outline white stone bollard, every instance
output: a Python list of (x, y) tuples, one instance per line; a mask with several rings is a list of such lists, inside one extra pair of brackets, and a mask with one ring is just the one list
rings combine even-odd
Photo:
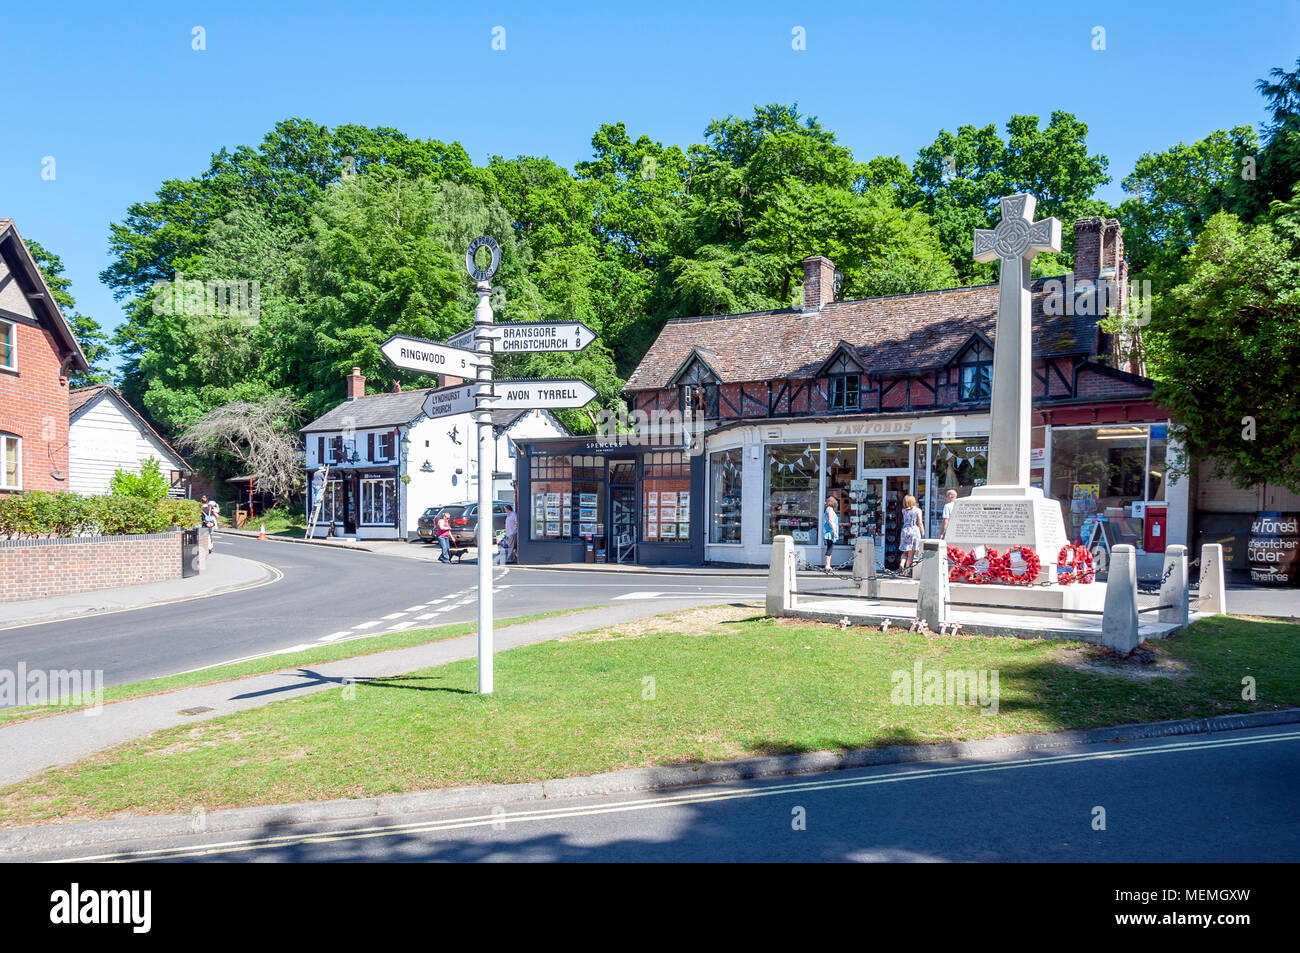
[(1198, 611), (1207, 614), (1226, 614), (1228, 610), (1226, 604), (1226, 594), (1225, 573), (1222, 544), (1203, 544), (1201, 551), (1201, 564), (1199, 582), (1199, 596)]
[(1135, 551), (1132, 545), (1120, 544), (1113, 547), (1110, 558), (1103, 617), (1103, 645), (1123, 655), (1130, 654), (1140, 641), (1137, 599), (1137, 584)]
[(773, 540), (766, 598), (766, 612), (767, 616), (782, 617), (787, 616), (793, 604), (793, 595), (795, 586), (793, 537), (789, 535), (777, 535)]
[(874, 549), (874, 539), (870, 537), (858, 537), (855, 541), (855, 549), (853, 567), (853, 578), (859, 595), (874, 598), (879, 598), (879, 578), (877, 574)]
[(920, 582), (916, 612), (916, 620), (925, 622), (931, 630), (938, 632), (947, 622), (948, 578), (946, 547), (942, 540), (926, 539), (921, 542), (921, 559)]
[(1174, 544), (1167, 547), (1163, 566), (1159, 605), (1169, 607), (1159, 609), (1157, 616), (1159, 622), (1187, 626), (1189, 619), (1189, 593), (1187, 547), (1180, 544)]

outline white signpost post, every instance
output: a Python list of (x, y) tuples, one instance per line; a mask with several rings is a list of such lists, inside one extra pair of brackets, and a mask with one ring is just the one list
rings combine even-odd
[[(466, 254), (466, 270), (476, 283), (477, 304), (473, 329), (454, 336), (446, 343), (396, 335), (381, 345), (381, 352), (394, 366), (426, 373), (467, 377), (472, 370), (478, 371), (474, 383), (430, 391), (422, 405), (423, 414), (432, 419), (472, 411), (478, 435), (478, 692), (485, 695), (493, 692), (493, 614), (491, 549), (493, 544), (492, 476), (496, 466), (496, 448), (491, 415), (493, 409), (574, 408), (585, 406), (598, 395), (585, 381), (561, 379), (504, 380), (493, 384), (491, 357), (493, 353), (580, 351), (597, 338), (594, 332), (581, 322), (495, 324), (490, 301), (490, 281), (500, 264), (501, 250), (496, 240), (482, 235), (471, 243)], [(492, 254), (487, 268), (478, 268), (476, 253), (485, 248)]]

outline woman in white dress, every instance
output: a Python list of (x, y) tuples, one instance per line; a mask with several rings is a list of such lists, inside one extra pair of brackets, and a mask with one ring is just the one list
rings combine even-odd
[(918, 508), (916, 498), (909, 494), (904, 497), (904, 509), (902, 515), (902, 525), (900, 541), (901, 565), (901, 570), (905, 572), (910, 571), (921, 542), (922, 511)]

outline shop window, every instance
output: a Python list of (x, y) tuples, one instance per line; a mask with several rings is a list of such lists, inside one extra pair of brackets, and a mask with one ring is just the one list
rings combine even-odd
[(691, 495), (690, 486), (690, 462), (686, 454), (680, 451), (664, 451), (645, 454), (643, 460), (643, 497), (644, 541), (651, 542), (682, 543), (690, 540)]
[(828, 443), (825, 450), (825, 463), (826, 489), (827, 497), (836, 497), (840, 519), (840, 530), (839, 543), (852, 545), (855, 537), (855, 525), (852, 516), (850, 492), (851, 485), (857, 476), (858, 447), (854, 445), (832, 445)]
[(763, 543), (770, 543), (775, 535), (791, 535), (798, 545), (815, 543), (820, 519), (820, 501), (816, 500), (819, 485), (820, 447), (816, 444), (804, 443), (791, 445), (769, 445), (765, 447), (764, 509), (765, 513)]
[[(565, 507), (572, 509), (573, 475), (572, 458), (567, 455), (541, 456), (534, 455), (530, 459), (531, 490), (533, 510), (529, 538), (536, 540), (556, 540), (567, 537), (562, 535), (562, 515)], [(570, 513), (570, 532), (572, 522)]]
[(869, 441), (863, 446), (863, 470), (892, 469), (906, 469), (910, 464), (910, 441), (904, 440), (892, 441)]
[(987, 477), (988, 435), (973, 435), (965, 437), (933, 440), (931, 446), (931, 464), (929, 468), (928, 503), (923, 495), (918, 494), (931, 538), (937, 537), (941, 526), (942, 511), (948, 489), (955, 490), (960, 498), (968, 496), (974, 487), (985, 485)]
[(1167, 454), (1168, 442), (1166, 425), (1154, 425), (1150, 428), (1148, 469), (1147, 480), (1148, 486), (1146, 500), (1151, 501), (1165, 501)]
[(344, 493), (341, 480), (334, 479), (328, 481), (323, 491), (322, 505), (319, 522), (323, 524), (344, 522)]
[(361, 511), (361, 524), (369, 526), (390, 526), (396, 524), (396, 479), (364, 479), (360, 481)]
[(1165, 441), (1162, 435), (1158, 447), (1151, 448), (1151, 467), (1148, 463), (1149, 428), (1145, 426), (1116, 425), (1098, 427), (1052, 428), (1052, 495), (1061, 502), (1067, 533), (1071, 539), (1088, 543), (1097, 524), (1104, 521), (1109, 524), (1109, 536), (1114, 541), (1142, 545), (1142, 520), (1133, 516), (1131, 504), (1145, 499), (1153, 480), (1151, 471), (1158, 472), (1153, 484), (1163, 493)]
[(741, 543), (742, 487), (743, 455), (742, 447), (711, 453), (709, 465), (710, 503), (710, 543)]
[(0, 489), (15, 490), (21, 489), (21, 438), (15, 435), (0, 435)]
[(958, 357), (959, 379), (959, 397), (960, 401), (981, 402), (989, 400), (991, 395), (992, 366), (993, 350), (981, 340), (976, 338)]

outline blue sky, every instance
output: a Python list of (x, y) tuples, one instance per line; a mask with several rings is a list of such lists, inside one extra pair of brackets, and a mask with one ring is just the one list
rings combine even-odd
[[(797, 101), (804, 112), (818, 116), (862, 160), (884, 152), (911, 160), (942, 128), (1004, 122), (1014, 113), (1072, 112), (1089, 125), (1089, 145), (1109, 158), (1113, 181), (1099, 195), (1115, 203), (1122, 197), (1119, 182), (1140, 154), (1265, 117), (1254, 82), (1274, 66), (1291, 67), (1300, 51), (1300, 1), (1255, 2), (927, 3), (521, 3), (259, 2), (224, 0), (219, 3), (11, 3), (4, 13), (5, 48), (0, 67), (8, 94), (0, 102), (0, 214), (63, 257), (80, 310), (113, 328), (122, 312), (96, 276), (107, 263), (107, 227), (134, 201), (150, 198), (165, 178), (198, 175), (219, 147), (256, 143), (280, 118), (303, 117), (332, 126), (346, 122), (397, 127), (410, 136), (461, 142), (477, 163), (492, 155), (543, 154), (568, 167), (588, 156), (591, 134), (601, 122), (625, 121), (631, 132), (683, 145), (698, 141), (710, 117), (749, 113), (754, 104)], [(206, 51), (191, 49), (194, 26), (206, 29)], [(505, 27), (505, 51), (491, 49), (495, 26)], [(805, 28), (806, 50), (791, 49), (795, 26)], [(41, 179), (45, 156), (55, 157), (56, 178)], [(1105, 51), (1092, 49), (1096, 26), (1105, 27)]]

